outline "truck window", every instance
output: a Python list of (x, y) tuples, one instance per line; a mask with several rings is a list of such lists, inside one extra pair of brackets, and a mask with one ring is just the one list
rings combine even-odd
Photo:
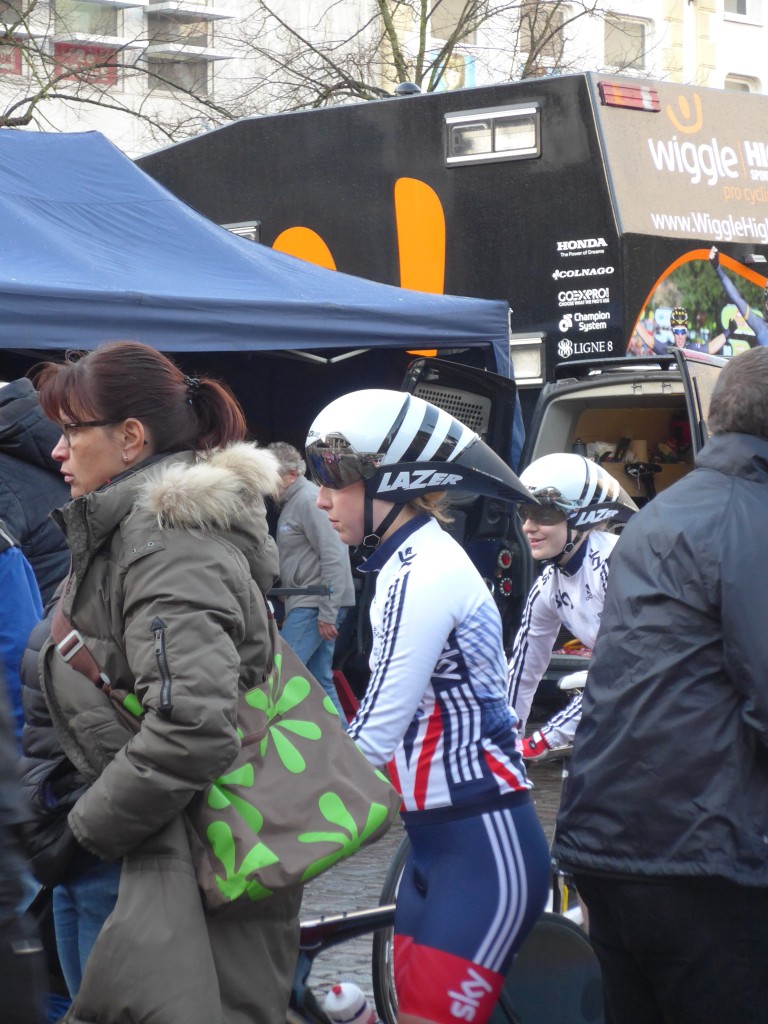
[(540, 155), (539, 106), (535, 104), (531, 105), (449, 113), (444, 117), (446, 164), (453, 165), (535, 158)]

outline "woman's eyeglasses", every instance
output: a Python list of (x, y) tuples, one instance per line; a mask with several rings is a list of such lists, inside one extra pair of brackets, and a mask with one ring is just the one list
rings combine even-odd
[(93, 421), (75, 421), (60, 424), (60, 429), (66, 443), (69, 447), (73, 435), (79, 430), (87, 428), (101, 427), (115, 424), (121, 421), (103, 420), (95, 420)]
[(517, 513), (523, 523), (527, 522), (529, 519), (537, 525), (546, 526), (553, 526), (566, 521), (566, 515), (563, 511), (556, 507), (551, 505), (536, 505), (525, 503), (521, 503), (517, 505)]

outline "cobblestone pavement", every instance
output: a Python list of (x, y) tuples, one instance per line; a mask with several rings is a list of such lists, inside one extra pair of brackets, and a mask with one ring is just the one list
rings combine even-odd
[[(403, 836), (402, 825), (397, 821), (385, 838), (319, 877), (307, 886), (302, 907), (302, 920), (315, 919), (323, 915), (377, 906), (380, 892), (391, 860)], [(368, 936), (346, 942), (318, 956), (310, 976), (310, 984), (320, 1001), (332, 985), (340, 981), (352, 981), (359, 985), (373, 1005), (371, 974), (371, 954), (372, 938)], [(533, 793), (538, 813), (548, 839), (551, 839), (562, 783), (560, 762), (531, 766), (529, 773), (535, 786)]]

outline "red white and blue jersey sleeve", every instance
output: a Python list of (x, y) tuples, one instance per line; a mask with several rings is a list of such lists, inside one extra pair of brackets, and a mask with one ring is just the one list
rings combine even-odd
[(619, 537), (600, 531), (589, 533), (585, 542), (575, 553), (565, 568), (559, 569), (552, 564), (547, 566), (530, 591), (519, 630), (515, 639), (509, 665), (509, 700), (520, 722), (521, 732), (525, 727), (536, 690), (549, 663), (558, 634), (562, 625), (586, 647), (592, 649), (599, 629), (608, 577), (608, 559)]
[(516, 745), (516, 724), (506, 697), (506, 670), (500, 617), (489, 591), (463, 549), (431, 518), (418, 517), (389, 538), (362, 568), (379, 572), (371, 614), (373, 633), (370, 682), (358, 713), (348, 730), (370, 761), (379, 766), (395, 761), (390, 766), (407, 810), (459, 807), (529, 787)]

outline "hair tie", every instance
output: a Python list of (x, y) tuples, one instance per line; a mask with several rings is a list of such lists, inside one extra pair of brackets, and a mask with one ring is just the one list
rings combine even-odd
[(184, 381), (187, 391), (187, 398), (186, 400), (187, 404), (191, 405), (196, 394), (199, 390), (200, 386), (200, 381), (198, 378), (189, 376), (184, 376)]

